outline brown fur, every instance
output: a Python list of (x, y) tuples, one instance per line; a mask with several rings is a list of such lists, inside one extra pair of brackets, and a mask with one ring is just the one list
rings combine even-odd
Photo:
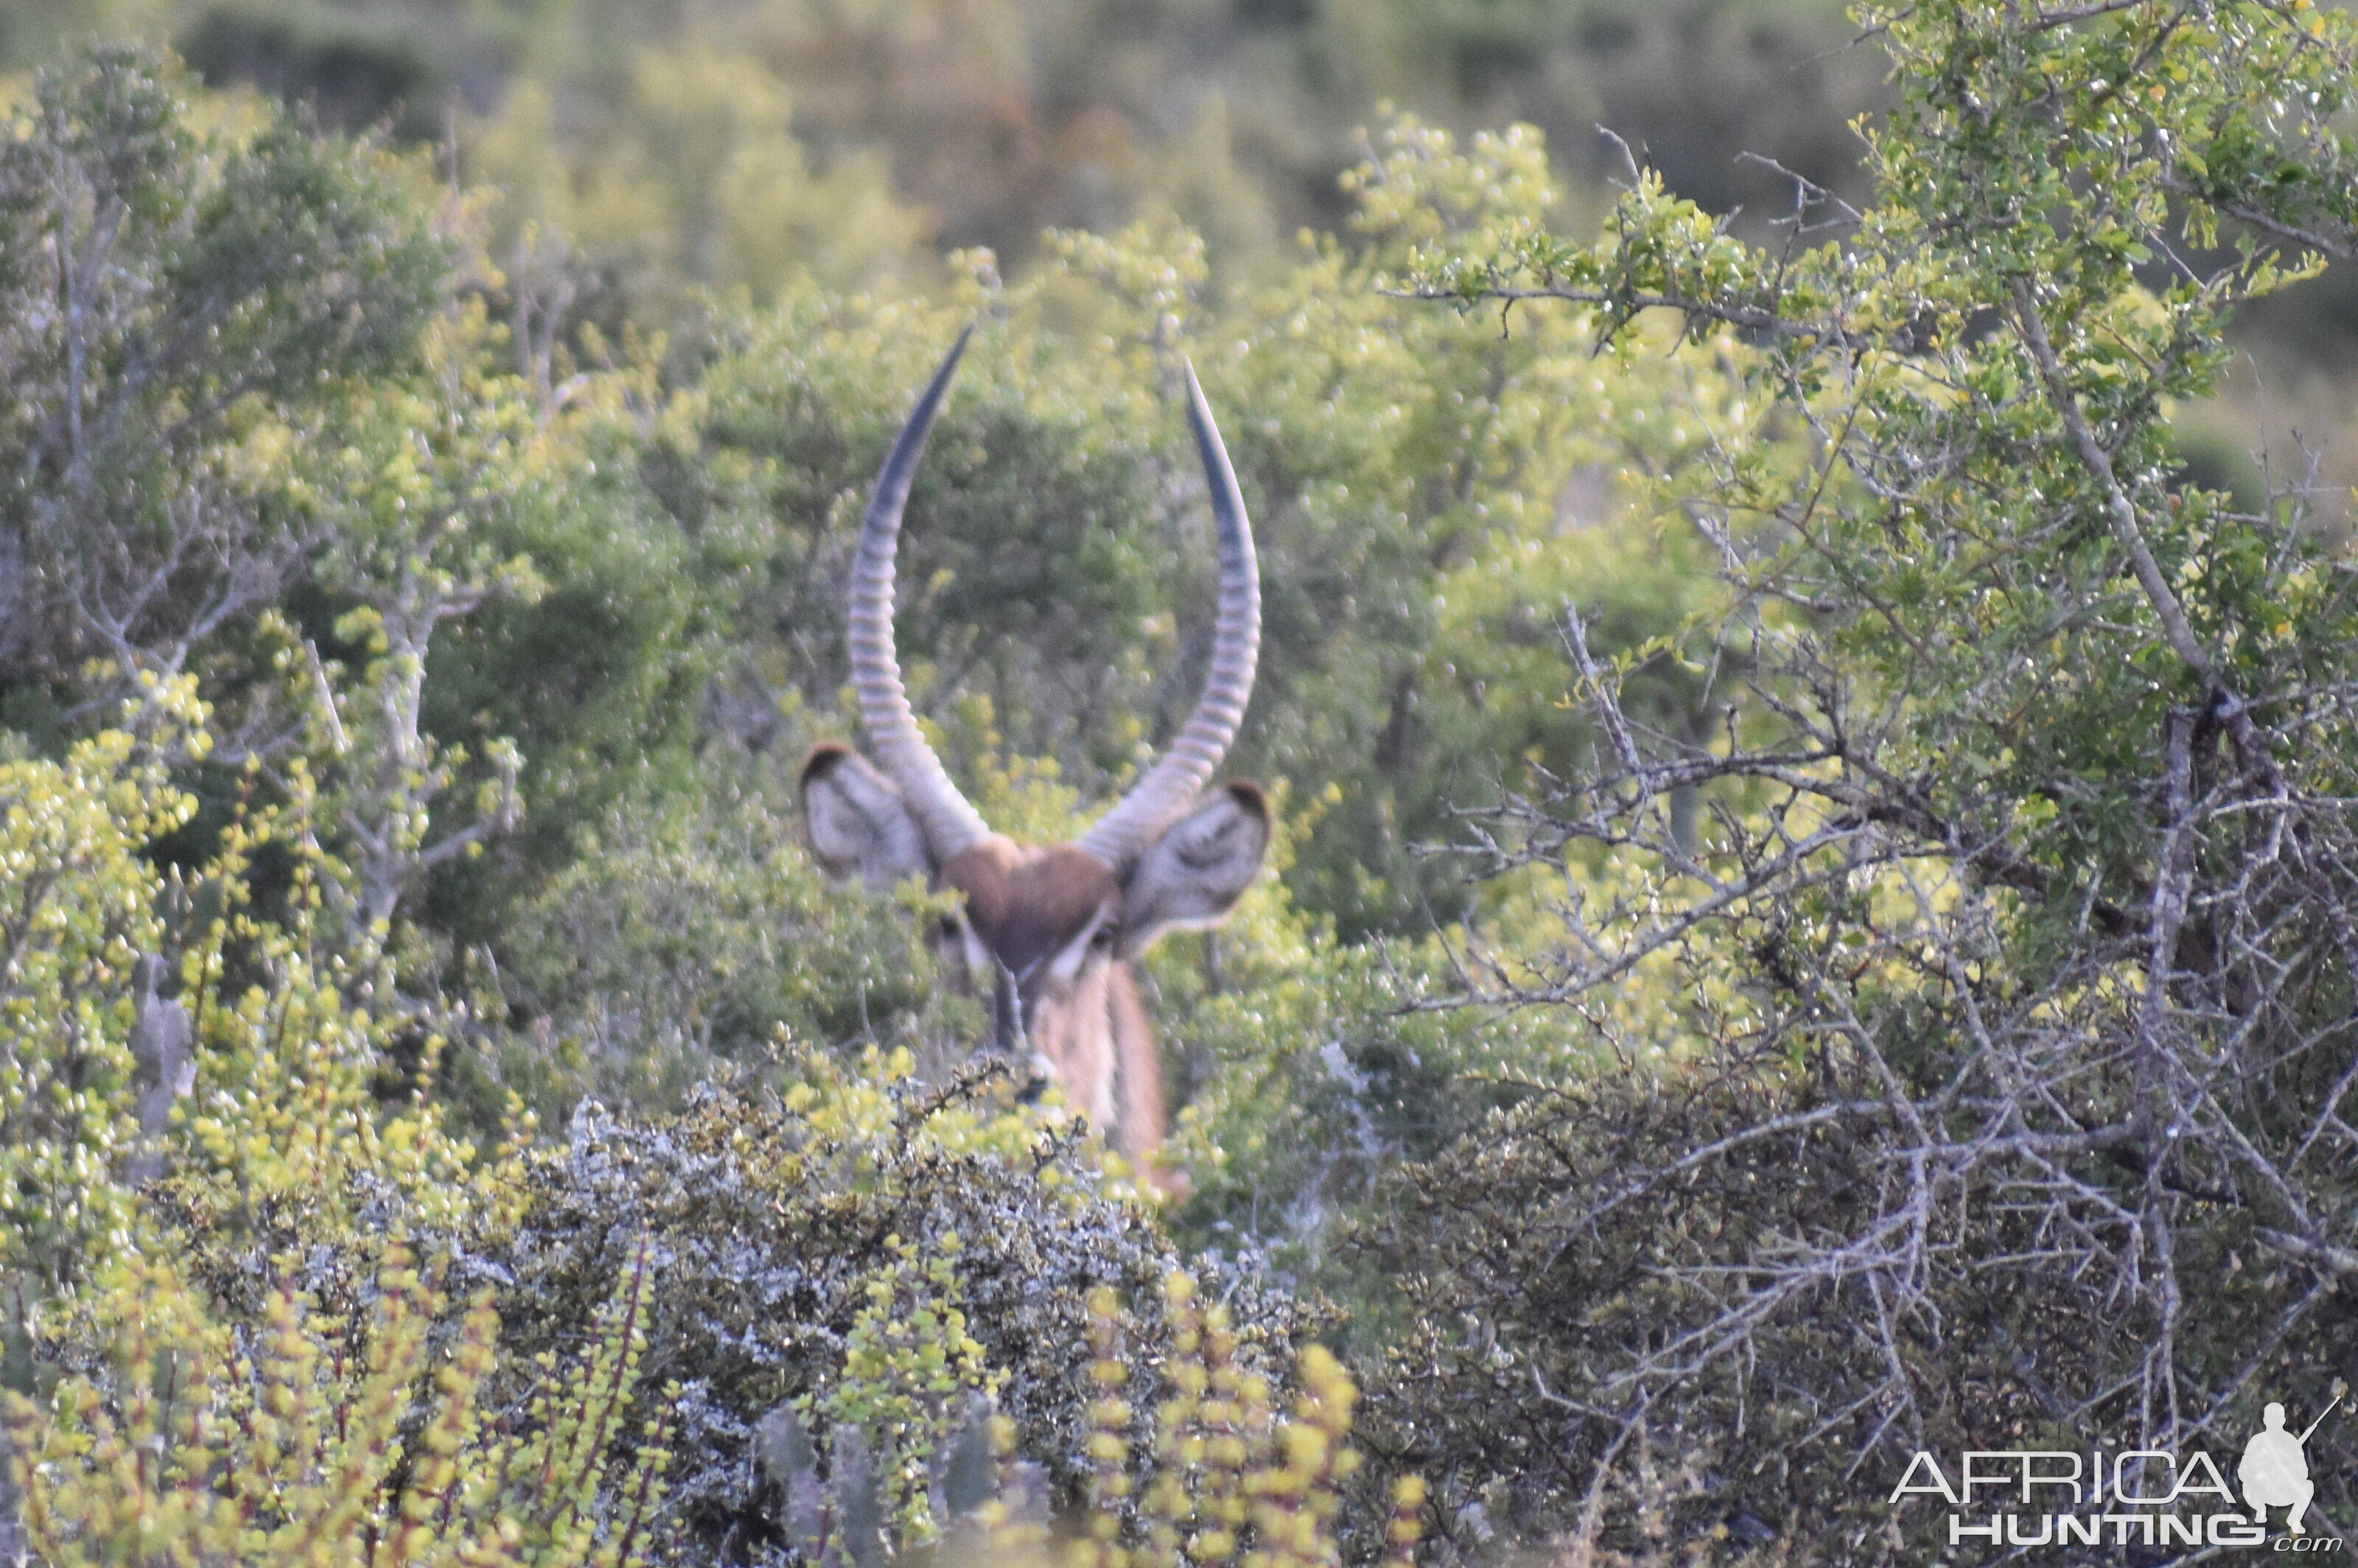
[[(1270, 828), (1267, 797), (1254, 784), (1238, 780), (1220, 785), (1119, 872), (1074, 845), (1024, 846), (994, 835), (934, 867), (894, 787), (847, 746), (827, 741), (809, 752), (801, 777), (806, 818), (825, 870), (885, 888), (902, 875), (930, 870), (936, 886), (957, 889), (965, 898), (963, 930), (944, 933), (943, 957), (965, 966), (969, 937), (989, 952), (992, 964), (965, 977), (978, 995), (991, 999), (1002, 1048), (1017, 1044), (1014, 1030), (1074, 1105), (1106, 1131), (1148, 1179), (1173, 1192), (1184, 1184), (1153, 1162), (1167, 1119), (1159, 1048), (1129, 963), (1165, 929), (1217, 923), (1257, 872)], [(1010, 1012), (1000, 1011), (995, 964), (1016, 987)], [(836, 849), (831, 856), (818, 841), (822, 822)]]
[(1021, 974), (1061, 950), (1109, 901), (1119, 901), (1120, 887), (1112, 873), (1091, 857), (1068, 846), (1023, 847), (996, 837), (953, 858), (942, 869), (942, 881), (966, 893), (968, 917), (983, 942), (1011, 969)]
[(845, 758), (853, 754), (855, 749), (847, 742), (832, 740), (817, 741), (808, 751), (798, 776), (799, 785), (806, 790), (815, 774), (821, 774), (836, 766)]
[[(1107, 1000), (1120, 1099), (1119, 1120), (1120, 1148), (1134, 1162), (1149, 1162), (1167, 1129), (1164, 1090), (1159, 1045), (1129, 964), (1117, 962), (1109, 966)], [(1150, 1172), (1160, 1181), (1169, 1173), (1156, 1165)]]
[(967, 893), (967, 918), (984, 945), (1015, 974), (1033, 976), (1023, 994), (1030, 1040), (1074, 1105), (1106, 1129), (1127, 1157), (1147, 1166), (1166, 1129), (1160, 1050), (1128, 964), (1103, 953), (1091, 953), (1069, 980), (1044, 969), (1100, 917), (1119, 915), (1122, 886), (1113, 873), (1091, 857), (1069, 846), (1025, 847), (995, 838), (955, 858), (943, 868), (942, 881)]
[(1070, 1102), (1111, 1136), (1118, 1146), (1130, 1155), (1158, 1141), (1163, 1129), (1141, 1127), (1126, 1119), (1117, 1098), (1117, 1060), (1113, 1037), (1108, 1023), (1108, 1002), (1112, 965), (1097, 960), (1069, 980), (1047, 978), (1027, 996), (1031, 1043)]

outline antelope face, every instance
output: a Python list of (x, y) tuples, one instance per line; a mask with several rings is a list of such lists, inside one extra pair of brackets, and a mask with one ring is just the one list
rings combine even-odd
[(1163, 1128), (1160, 1062), (1128, 965), (1169, 929), (1217, 924), (1258, 874), (1271, 835), (1271, 812), (1261, 789), (1241, 780), (1203, 789), (1234, 734), (1249, 694), (1258, 649), (1258, 583), (1252, 540), (1235, 479), (1192, 369), (1188, 374), (1191, 421), (1210, 484), (1221, 547), (1221, 593), (1214, 654), (1203, 696), (1163, 758), (1099, 821), (1072, 844), (1025, 847), (992, 832), (950, 781), (911, 716), (892, 642), (892, 575), (900, 523), (914, 467), (968, 337), (962, 334), (916, 406), (889, 456), (863, 524), (853, 579), (849, 627), (854, 686), (875, 762), (835, 741), (816, 748), (804, 766), (800, 790), (812, 848), (823, 870), (882, 890), (912, 874), (964, 894), (962, 909), (942, 940), (944, 954), (991, 1002), (993, 1047), (1019, 1060), (1033, 1059), (1132, 1157), (1149, 1157)]

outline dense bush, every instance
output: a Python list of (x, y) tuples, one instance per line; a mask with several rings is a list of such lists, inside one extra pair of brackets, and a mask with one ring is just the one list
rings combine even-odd
[[(1332, 1314), (1231, 1273), (1217, 1314), (1196, 1314), (1147, 1202), (1103, 1165), (1095, 1137), (1060, 1110), (1024, 1107), (991, 1068), (930, 1090), (876, 1052), (858, 1070), (787, 1046), (742, 1095), (708, 1086), (679, 1118), (627, 1122), (585, 1102), (564, 1145), (534, 1145), (514, 1104), (507, 1143), (483, 1153), (453, 1138), (427, 1090), (443, 1040), (427, 1033), (414, 1082), (379, 1100), (405, 1036), (437, 1023), (419, 1005), (353, 1006), (395, 971), (373, 946), (338, 951), (323, 882), (352, 874), (314, 845), (301, 798), (240, 817), (216, 859), (168, 881), (136, 853), (190, 808), (126, 732), (106, 731), (58, 764), (23, 761), (1, 773), (12, 863), (23, 880), (4, 1044), (21, 1080), (1, 1145), (18, 1211), (4, 1255), (31, 1357), (9, 1363), (10, 1526), (48, 1563), (224, 1558), (244, 1563), (452, 1561), (629, 1563), (790, 1555), (795, 1519), (755, 1459), (756, 1435), (786, 1407), (836, 1459), (831, 1496), (860, 1495), (842, 1461), (853, 1429), (892, 1476), (914, 1476), (970, 1427), (969, 1400), (996, 1401), (1001, 1465), (1031, 1464), (1045, 1480), (1034, 1505), (1016, 1475), (985, 1491), (1009, 1529), (1033, 1529), (1042, 1507), (1095, 1509), (1115, 1539), (1146, 1540), (1150, 1520), (1121, 1499), (1152, 1490), (1165, 1525), (1187, 1516), (1177, 1497), (1265, 1475), (1294, 1490), (1302, 1530), (1272, 1515), (1249, 1528), (1326, 1562), (1351, 1393), (1340, 1368), (1309, 1355), (1299, 1423), (1326, 1457), (1303, 1470), (1278, 1374)], [(1195, 1365), (1259, 1411), (1209, 1471), (1157, 1439), (1170, 1370)], [(128, 1108), (166, 1017), (196, 1081), (179, 1109), (141, 1120)], [(178, 1002), (161, 1000), (140, 952), (173, 935), (187, 944)], [(204, 720), (181, 687), (156, 696), (186, 746)], [(287, 886), (258, 901), (253, 868), (276, 856)], [(1138, 1485), (1109, 1479), (1107, 1443), (1133, 1456)], [(1215, 1563), (1255, 1539), (1231, 1519)], [(885, 1488), (882, 1505), (906, 1511), (917, 1479)], [(83, 1026), (54, 1052), (59, 1019)]]
[(855, 899), (827, 884), (803, 847), (793, 804), (764, 758), (741, 772), (708, 757), (701, 795), (625, 801), (580, 836), (577, 859), (525, 904), (503, 934), (504, 998), (524, 1026), (494, 1045), (503, 1080), (560, 1116), (586, 1091), (616, 1107), (673, 1109), (696, 1083), (761, 1060), (781, 1033), (806, 1043), (863, 1041), (917, 1053), (934, 1077), (948, 1065), (947, 1043), (979, 1033), (936, 976), (925, 900)]
[(68, 717), (107, 716), (143, 669), (170, 675), (204, 662), (223, 633), (273, 603), (320, 542), (324, 520), (284, 492), (285, 452), (354, 383), (400, 367), (433, 309), (449, 257), (417, 206), (391, 186), (384, 160), (370, 148), (321, 140), (278, 118), (232, 134), (199, 132), (168, 75), (144, 53), (111, 47), (77, 70), (44, 77), (27, 103), (7, 105), (8, 133), (0, 146), (0, 444), (10, 454), (0, 492), (0, 557), (7, 562), (0, 622), (0, 715), (55, 738)]
[(257, 1316), (222, 1322), (166, 1268), (135, 1269), (112, 1283), (89, 1327), (104, 1355), (56, 1388), (46, 1408), (13, 1392), (1, 1394), (14, 1483), (21, 1497), (22, 1547), (53, 1568), (126, 1563), (226, 1563), (250, 1568), (475, 1563), (496, 1568), (640, 1568), (662, 1517), (663, 1420), (652, 1419), (627, 1461), (611, 1452), (629, 1423), (631, 1386), (644, 1346), (633, 1271), (599, 1317), (589, 1357), (543, 1365), (528, 1396), (511, 1407), (489, 1406), (499, 1319), (478, 1301), (443, 1347), (434, 1342), (448, 1301), (401, 1246), (386, 1252), (368, 1314), (356, 1323), (319, 1317), (308, 1294), (282, 1279)]
[[(1666, 1516), (1674, 1540), (1721, 1526), (1826, 1560), (1936, 1550), (1942, 1510), (1885, 1506), (1913, 1452), (2006, 1447), (2238, 1451), (2266, 1400), (2324, 1412), (2355, 1379), (2352, 993), (2358, 980), (2351, 558), (2295, 489), (2250, 512), (2189, 478), (2169, 438), (2169, 410), (2216, 384), (2232, 309), (2358, 248), (2351, 28), (2297, 0), (2180, 13), (2140, 5), (2036, 19), (1968, 2), (1876, 12), (1904, 98), (1872, 146), (1878, 200), (1855, 213), (1801, 186), (1802, 219), (1833, 224), (1841, 242), (1755, 249), (1642, 179), (1590, 246), (1522, 229), (1429, 252), (1413, 286), (1435, 298), (1562, 300), (1609, 336), (1655, 304), (1745, 332), (1748, 415), (1726, 427), (1709, 483), (1673, 496), (1723, 548), (1732, 608), (1698, 628), (1751, 647), (1715, 736), (1667, 733), (1619, 702), (1631, 661), (1592, 653), (1575, 619), (1566, 646), (1600, 741), (1589, 768), (1478, 822), (1487, 865), (1526, 891), (1565, 877), (1508, 954), (1479, 988), (1498, 1005), (1574, 1011), (1617, 1055), (1616, 1075), (1556, 1085), (1398, 1184), (1395, 1215), (1368, 1234), (1368, 1264), (1406, 1281), (1419, 1328), (1382, 1382), (1400, 1450), (1528, 1529), (1628, 1550)], [(2352, 1505), (2349, 1427), (2327, 1423), (2309, 1459), (2328, 1516)], [(1665, 1505), (1639, 1483), (1678, 1455), (1693, 1491)], [(1652, 977), (1650, 1028), (1616, 1016), (1620, 998)], [(1702, 830), (1678, 820), (1679, 791), (1703, 793)]]
[[(931, 1089), (879, 1063), (857, 1078), (814, 1062), (816, 1079), (753, 1098), (709, 1088), (677, 1119), (636, 1125), (589, 1106), (576, 1116), (568, 1144), (528, 1160), (517, 1229), (483, 1257), (504, 1279), (503, 1298), (532, 1303), (530, 1314), (511, 1314), (510, 1346), (526, 1357), (575, 1342), (643, 1237), (651, 1248), (648, 1380), (679, 1382), (671, 1491), (701, 1550), (733, 1557), (772, 1541), (752, 1452), (760, 1421), (779, 1404), (800, 1400), (815, 1441), (825, 1446), (856, 1324), (880, 1281), (923, 1284), (922, 1260), (951, 1260), (957, 1310), (977, 1347), (972, 1389), (987, 1368), (1022, 1454), (1044, 1466), (1057, 1505), (1078, 1504), (1089, 1473), (1091, 1296), (1105, 1288), (1120, 1296), (1134, 1452), (1147, 1458), (1160, 1373), (1173, 1348), (1162, 1283), (1182, 1263), (1138, 1201), (1109, 1187), (1072, 1129), (1057, 1130), (1006, 1108), (1006, 1080), (983, 1071)], [(1238, 1367), (1274, 1380), (1308, 1335), (1332, 1325), (1330, 1315), (1239, 1277), (1217, 1286), (1235, 1324)]]

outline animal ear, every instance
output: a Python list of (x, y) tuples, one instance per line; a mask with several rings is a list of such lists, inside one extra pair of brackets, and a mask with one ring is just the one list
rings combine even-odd
[(1272, 818), (1265, 794), (1255, 784), (1233, 780), (1205, 796), (1145, 850), (1129, 878), (1124, 892), (1121, 957), (1135, 957), (1172, 928), (1211, 926), (1226, 916), (1257, 875), (1270, 842)]
[(930, 874), (932, 868), (921, 830), (893, 784), (860, 754), (840, 742), (825, 742), (814, 748), (803, 768), (798, 784), (810, 846), (823, 871), (838, 880), (855, 876), (872, 891), (884, 891), (911, 874)]

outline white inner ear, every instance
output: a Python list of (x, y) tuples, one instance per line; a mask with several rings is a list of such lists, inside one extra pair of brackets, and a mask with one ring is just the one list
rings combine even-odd
[(1125, 888), (1121, 952), (1125, 959), (1142, 951), (1168, 929), (1210, 925), (1224, 918), (1257, 876), (1268, 846), (1270, 830), (1267, 819), (1224, 789), (1215, 792), (1163, 834), (1141, 858)]
[(885, 891), (907, 876), (931, 871), (921, 832), (893, 784), (857, 752), (845, 752), (831, 768), (804, 784), (803, 801), (811, 846), (823, 870), (838, 879), (855, 876), (872, 891)]

